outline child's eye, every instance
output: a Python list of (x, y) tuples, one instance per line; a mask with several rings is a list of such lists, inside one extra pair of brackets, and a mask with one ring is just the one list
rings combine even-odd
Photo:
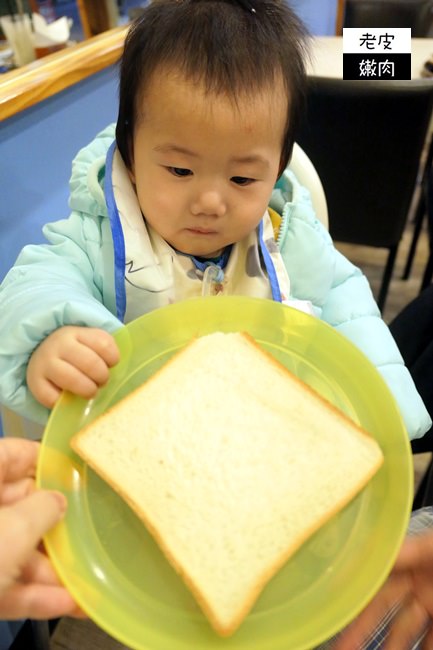
[(192, 171), (188, 169), (184, 168), (172, 167), (168, 167), (168, 170), (174, 175), (178, 177), (186, 177), (190, 175), (192, 175)]
[(243, 186), (251, 184), (254, 182), (254, 179), (239, 176), (235, 176), (231, 178), (231, 181), (238, 185)]

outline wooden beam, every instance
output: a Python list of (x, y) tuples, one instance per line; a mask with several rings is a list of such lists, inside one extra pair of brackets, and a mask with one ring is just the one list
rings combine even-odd
[(79, 14), (81, 24), (83, 32), (85, 38), (91, 38), (93, 35), (90, 23), (86, 5), (84, 0), (77, 0), (77, 6)]
[(91, 38), (14, 70), (0, 76), (0, 121), (9, 117), (73, 85), (118, 61), (123, 51), (123, 46), (128, 27), (122, 26)]
[(337, 4), (336, 27), (335, 32), (337, 36), (341, 36), (344, 22), (345, 4), (345, 0), (337, 0), (338, 4)]

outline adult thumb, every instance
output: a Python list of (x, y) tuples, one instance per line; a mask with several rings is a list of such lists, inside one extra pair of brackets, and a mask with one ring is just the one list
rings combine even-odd
[(32, 550), (39, 544), (43, 535), (61, 519), (66, 511), (67, 503), (66, 498), (60, 492), (38, 490), (23, 499), (11, 505), (0, 508), (0, 565), (5, 560), (4, 569), (20, 566), (25, 563)]

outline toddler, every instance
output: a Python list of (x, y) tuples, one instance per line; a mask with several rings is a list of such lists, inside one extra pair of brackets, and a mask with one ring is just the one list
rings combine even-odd
[(288, 168), (305, 90), (306, 31), (284, 0), (154, 0), (129, 30), (121, 63), (118, 120), (78, 154), (73, 163), (69, 218), (44, 226), (47, 244), (25, 247), (0, 288), (0, 401), (29, 418), (43, 423), (63, 389), (90, 399), (107, 380), (110, 369), (120, 356), (111, 333), (129, 321), (169, 303), (204, 294), (248, 295), (285, 302), (296, 300), (351, 339), (380, 370), (400, 406), (410, 437), (420, 436), (431, 426), (429, 417), (375, 303), (365, 276), (335, 249), (329, 235), (315, 215), (308, 194)]

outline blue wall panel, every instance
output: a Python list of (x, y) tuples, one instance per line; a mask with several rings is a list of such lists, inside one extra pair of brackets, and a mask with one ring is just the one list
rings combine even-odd
[(335, 35), (337, 4), (337, 0), (288, 0), (289, 4), (304, 22), (312, 35)]
[(0, 128), (0, 189), (2, 199), (0, 203), (0, 279), (2, 279), (24, 244), (42, 242), (41, 227), (44, 223), (68, 216), (68, 186), (72, 159), (80, 148), (88, 143), (96, 133), (117, 118), (117, 68), (111, 67), (32, 107), (1, 123)]

